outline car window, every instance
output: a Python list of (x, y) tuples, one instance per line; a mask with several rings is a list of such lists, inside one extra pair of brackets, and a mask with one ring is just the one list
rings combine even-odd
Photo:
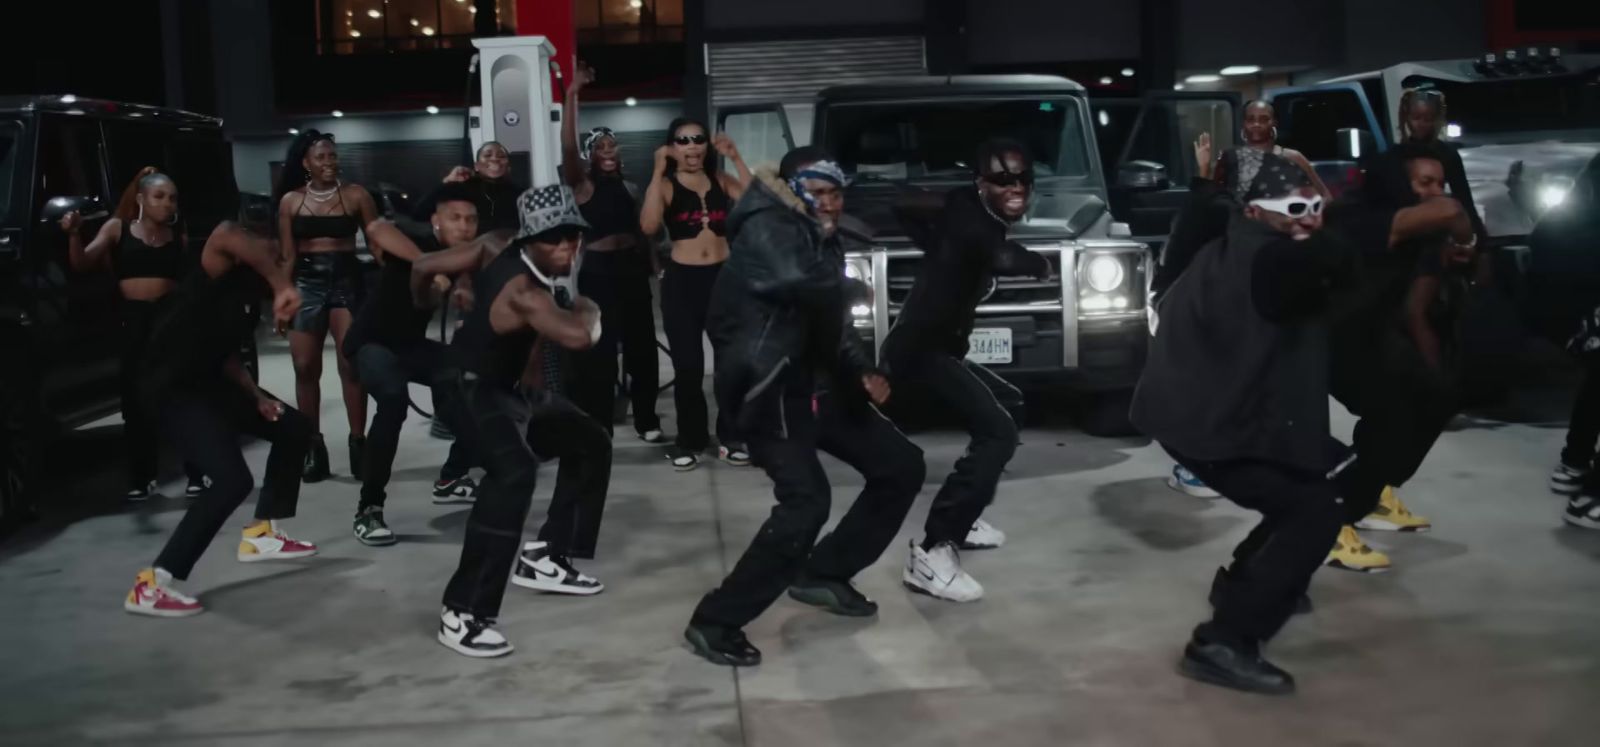
[(1212, 140), (1213, 153), (1220, 154), (1235, 145), (1237, 127), (1234, 121), (1233, 102), (1229, 99), (1196, 98), (1192, 99), (1164, 99), (1153, 101), (1147, 107), (1129, 146), (1126, 161), (1142, 160), (1161, 164), (1166, 167), (1168, 177), (1173, 185), (1187, 184), (1198, 173), (1192, 146), (1202, 133), (1210, 133)]
[(1370, 131), (1371, 126), (1360, 96), (1350, 89), (1340, 88), (1281, 94), (1274, 97), (1273, 102), (1279, 123), (1279, 144), (1297, 150), (1311, 161), (1340, 161), (1339, 131), (1343, 129)]
[(1083, 177), (1091, 173), (1086, 134), (1082, 126), (1082, 102), (1073, 96), (1054, 99), (954, 100), (837, 104), (826, 111), (826, 145), (858, 176), (870, 175), (893, 180), (931, 176), (965, 175), (980, 144), (988, 138), (1005, 137), (1020, 141), (1033, 153), (1037, 175)]
[(0, 120), (0, 222), (11, 219), (12, 204), (11, 199), (22, 132), (21, 123), (13, 120)]
[(48, 199), (58, 196), (96, 196), (106, 200), (106, 208), (110, 208), (109, 193), (104, 182), (99, 159), (100, 131), (97, 123), (92, 120), (59, 116), (41, 117), (38, 153), (39, 188), (33, 208), (36, 214)]

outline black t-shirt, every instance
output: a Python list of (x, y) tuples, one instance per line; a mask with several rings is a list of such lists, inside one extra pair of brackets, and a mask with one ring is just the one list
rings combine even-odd
[[(371, 343), (393, 348), (411, 344), (423, 338), (435, 312), (430, 309), (420, 309), (414, 303), (410, 286), (412, 263), (391, 255), (386, 255), (378, 280), (376, 292), (370, 294), (358, 313), (346, 338), (343, 350), (347, 358), (352, 358), (361, 346)], [(433, 253), (443, 248), (432, 234), (425, 236), (409, 236), (423, 253)]]
[(220, 277), (212, 278), (201, 267), (191, 272), (163, 302), (161, 312), (153, 327), (142, 367), (145, 385), (159, 390), (191, 385), (220, 377), (226, 360), (239, 351), (242, 344), (253, 331), (253, 320), (245, 314), (246, 304), (265, 295), (265, 287), (259, 277), (247, 267), (236, 266)]

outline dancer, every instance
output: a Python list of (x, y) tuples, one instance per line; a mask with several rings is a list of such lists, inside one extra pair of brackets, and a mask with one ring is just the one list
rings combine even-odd
[(596, 346), (576, 358), (576, 374), (570, 384), (575, 402), (611, 432), (618, 375), (617, 358), (620, 346), (629, 384), (635, 430), (641, 440), (654, 444), (665, 443), (656, 409), (659, 375), (654, 313), (649, 279), (658, 260), (639, 230), (639, 205), (632, 186), (623, 176), (620, 152), (614, 132), (606, 128), (595, 128), (586, 135), (580, 151), (576, 127), (580, 93), (592, 79), (593, 71), (581, 66), (567, 94), (562, 130), (564, 180), (573, 190), (583, 215), (592, 227), (586, 241), (578, 285), (584, 294), (594, 300), (608, 321)]
[(1442, 141), (1447, 125), (1447, 107), (1444, 92), (1430, 88), (1411, 88), (1403, 92), (1398, 111), (1401, 143), (1410, 145), (1435, 158), (1442, 166), (1449, 195), (1461, 203), (1471, 222), (1474, 234), (1485, 242), (1489, 237), (1476, 205), (1460, 154), (1457, 149)]
[[(920, 488), (925, 471), (922, 452), (873, 407), (889, 398), (888, 379), (872, 365), (845, 311), (852, 303), (844, 276), (844, 251), (836, 232), (843, 205), (844, 172), (822, 149), (808, 146), (786, 154), (777, 175), (763, 169), (728, 218), (734, 251), (715, 287), (709, 316), (716, 354), (716, 391), (719, 404), (749, 438), (754, 460), (772, 479), (778, 504), (726, 579), (700, 601), (684, 634), (695, 652), (716, 664), (735, 666), (759, 665), (762, 656), (741, 631), (788, 587), (791, 598), (842, 616), (874, 616), (878, 606), (853, 586), (850, 579), (877, 559), (895, 536)], [(818, 457), (819, 449), (837, 457), (865, 476), (863, 491), (833, 532), (813, 547), (829, 513), (833, 493)]]
[[(408, 384), (414, 382), (432, 387), (435, 415), (447, 423), (460, 423), (458, 392), (440, 377), (446, 370), (448, 355), (445, 344), (426, 337), (425, 331), (435, 312), (431, 305), (423, 309), (414, 304), (411, 288), (412, 263), (421, 256), (470, 242), (478, 233), (477, 214), (471, 189), (455, 182), (436, 192), (431, 235), (413, 240), (388, 221), (378, 221), (365, 228), (375, 252), (384, 261), (378, 287), (359, 312), (346, 337), (343, 353), (354, 362), (363, 388), (376, 400), (377, 408), (365, 446), (361, 494), (352, 533), (362, 543), (373, 546), (392, 545), (398, 540), (383, 518), (386, 491), (409, 401)], [(432, 492), (434, 504), (471, 503), (478, 487), (467, 474), (476, 459), (471, 429), (455, 429), (456, 435)]]
[(974, 602), (983, 596), (982, 586), (962, 569), (958, 548), (982, 549), (1002, 546), (1006, 535), (979, 518), (994, 497), (1002, 471), (1015, 452), (1019, 426), (995, 392), (1004, 392), (1014, 411), (1020, 409), (1021, 393), (981, 365), (965, 360), (976, 309), (992, 277), (1025, 275), (1047, 279), (1051, 273), (1049, 261), (1006, 239), (1008, 227), (1024, 216), (1033, 190), (1033, 162), (1023, 144), (997, 138), (980, 145), (975, 162), (976, 189), (962, 186), (950, 192), (934, 217), (904, 204), (898, 209), (906, 229), (926, 251), (915, 284), (883, 346), (882, 356), (899, 391), (914, 391), (956, 417), (972, 438), (969, 446), (934, 499), (921, 544), (913, 543), (903, 579), (912, 590), (955, 602)]
[(202, 249), (199, 270), (191, 274), (158, 319), (140, 369), (142, 401), (159, 411), (164, 432), (174, 441), (182, 455), (210, 474), (214, 485), (189, 508), (152, 566), (140, 571), (123, 605), (129, 613), (162, 617), (186, 617), (204, 611), (198, 600), (172, 588), (173, 579), (185, 580), (203, 552), (255, 484), (238, 442), (244, 433), (271, 442), (264, 484), (257, 502), (254, 521), (243, 530), (236, 555), (242, 563), (314, 556), (315, 545), (286, 537), (278, 522), (295, 514), (303, 461), (313, 434), (308, 419), (260, 388), (240, 363), (238, 353), (240, 337), (254, 333), (239, 310), (249, 297), (259, 292), (261, 279), (272, 289), (274, 319), (281, 330), (299, 310), (300, 296), (270, 241), (251, 236), (234, 223), (223, 223), (214, 230)]
[[(1214, 167), (1208, 160), (1200, 165), (1201, 178), (1213, 178), (1241, 201), (1251, 188), (1260, 168), (1263, 155), (1270, 154), (1286, 159), (1302, 170), (1317, 193), (1325, 200), (1331, 199), (1331, 193), (1308, 160), (1300, 152), (1277, 145), (1277, 122), (1274, 106), (1266, 100), (1252, 100), (1243, 109), (1244, 122), (1241, 132), (1242, 144), (1223, 151)], [(1204, 134), (1205, 143), (1209, 146), (1209, 134)]]
[(356, 253), (356, 232), (379, 217), (372, 196), (360, 185), (342, 183), (333, 135), (308, 128), (291, 142), (277, 189), (279, 238), (284, 256), (294, 269), (294, 282), (304, 301), (288, 335), (295, 372), (297, 404), (316, 432), (304, 470), (305, 482), (318, 482), (331, 476), (328, 454), (320, 426), (320, 399), (324, 341), (331, 330), (349, 428), (350, 473), (359, 479), (366, 424), (366, 401), (352, 365), (342, 351), (346, 335), (361, 300), (362, 272)]
[[(155, 420), (149, 416), (149, 408), (138, 400), (140, 368), (156, 320), (193, 262), (185, 250), (186, 233), (179, 217), (177, 184), (153, 166), (140, 170), (124, 191), (115, 215), (103, 224), (92, 241), (85, 245), (80, 230), (84, 221), (75, 210), (62, 217), (60, 224), (68, 238), (68, 261), (75, 272), (111, 269), (117, 279), (122, 331), (120, 363), (120, 391), (125, 444), (128, 454), (128, 501), (144, 501), (155, 495), (160, 443)], [(194, 464), (186, 462), (186, 497), (194, 498), (205, 491), (210, 481)]]
[[(668, 127), (667, 143), (656, 151), (654, 173), (644, 198), (640, 221), (643, 234), (653, 237), (664, 225), (672, 244), (671, 255), (661, 277), (662, 312), (674, 370), (674, 393), (678, 431), (675, 447), (669, 456), (674, 469), (685, 472), (699, 466), (699, 454), (709, 447), (707, 407), (704, 394), (705, 357), (703, 343), (709, 299), (720, 268), (729, 255), (725, 218), (751, 176), (731, 139), (724, 132), (711, 139), (704, 124), (688, 119), (677, 119)], [(741, 467), (749, 464), (749, 456), (730, 429), (726, 418), (719, 413), (717, 424), (720, 459)], [(718, 154), (734, 163), (739, 173), (738, 180), (717, 171), (714, 159), (707, 159), (707, 142), (714, 144)]]
[(1547, 484), (1554, 493), (1569, 498), (1562, 519), (1571, 526), (1600, 530), (1600, 499), (1591, 480), (1600, 430), (1600, 309), (1596, 292), (1599, 287), (1600, 263), (1591, 250), (1600, 232), (1600, 168), (1600, 155), (1593, 157), (1576, 180), (1568, 209), (1553, 211), (1538, 223), (1529, 242), (1545, 260), (1537, 261), (1531, 274), (1543, 303), (1538, 308), (1538, 324), (1566, 342), (1565, 347), (1578, 358), (1584, 374), (1571, 406), (1569, 425), (1560, 455)]
[(523, 190), (510, 176), (510, 152), (498, 141), (487, 141), (477, 149), (473, 167), (457, 166), (446, 175), (442, 184), (417, 204), (413, 218), (421, 223), (431, 220), (435, 205), (445, 185), (460, 184), (466, 187), (477, 210), (480, 234), (503, 230), (515, 231), (518, 227), (516, 201)]
[[(474, 306), (450, 346), (460, 370), (453, 375), (466, 411), (459, 430), (473, 429), (486, 473), (469, 518), (460, 563), (445, 592), (437, 640), (466, 657), (494, 657), (511, 653), (513, 645), (494, 628), (510, 565), (517, 564), (513, 584), (541, 591), (581, 595), (599, 594), (604, 585), (574, 568), (570, 559), (593, 557), (610, 476), (611, 441), (599, 424), (557, 394), (523, 385), (524, 371), (539, 360), (534, 348), (545, 343), (578, 350), (589, 348), (599, 338), (601, 317), (593, 302), (580, 296), (571, 298), (571, 312), (557, 300), (571, 287), (552, 278), (570, 273), (588, 223), (582, 219), (569, 187), (554, 185), (530, 190), (517, 200), (522, 225), (510, 250), (495, 252), (494, 234), (464, 246), (424, 256), (413, 264), (413, 293), (425, 294), (438, 275), (452, 276), (477, 270)], [(536, 541), (518, 548), (541, 457), (561, 459), (547, 520)]]

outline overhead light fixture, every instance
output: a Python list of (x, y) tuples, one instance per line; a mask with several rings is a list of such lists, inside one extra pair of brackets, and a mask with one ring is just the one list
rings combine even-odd
[(340, 110), (336, 109), (331, 112), (331, 116), (335, 118), (342, 118), (345, 114)]
[(1121, 71), (1121, 75), (1124, 77), (1130, 77), (1130, 78), (1135, 76), (1135, 70), (1132, 68), (1123, 68)]
[(375, 19), (382, 17), (382, 12), (376, 9), (372, 9), (367, 12), (368, 17)]
[(353, 38), (357, 38), (361, 37), (361, 31), (353, 29), (349, 31), (349, 35)]
[(630, 7), (636, 10), (642, 9), (644, 4), (642, 0), (630, 0)]
[(425, 108), (426, 112), (431, 115), (435, 115), (439, 113), (440, 109), (434, 105), (430, 105)]
[(77, 97), (71, 94), (67, 94), (60, 97), (60, 102), (66, 104), (72, 104), (77, 102)]
[(1446, 127), (1446, 136), (1451, 139), (1457, 139), (1461, 137), (1462, 133), (1462, 129), (1460, 125), (1456, 123), (1449, 123)]
[(637, 106), (638, 100), (634, 97), (629, 96), (625, 100), (625, 105), (631, 107)]
[(409, 20), (412, 27), (416, 27), (420, 26), (419, 20), (413, 18)]
[(454, 0), (459, 4), (463, 4), (467, 1), (465, 0)]
[(1218, 82), (1223, 78), (1219, 75), (1215, 74), (1198, 74), (1185, 77), (1185, 82), (1191, 84), (1205, 84)]
[(291, 135), (296, 135), (300, 134), (300, 130), (298, 128), (290, 127), (287, 132)]
[(346, 13), (347, 17), (353, 17), (353, 11), (348, 9)]
[(1261, 72), (1261, 67), (1257, 65), (1234, 65), (1225, 67), (1220, 70), (1220, 74), (1224, 76), (1234, 76), (1253, 75)]
[(1185, 90), (1186, 87), (1184, 83), (1180, 82), (1173, 85), (1173, 90), (1178, 91)]
[(1099, 81), (1100, 85), (1104, 86), (1108, 86), (1114, 83), (1114, 79), (1108, 76), (1100, 77)]
[(423, 26), (421, 29), (422, 35), (430, 37), (435, 35), (435, 29), (430, 26)]
[(1111, 120), (1108, 112), (1102, 109), (1098, 114), (1098, 121), (1101, 126), (1109, 126)]

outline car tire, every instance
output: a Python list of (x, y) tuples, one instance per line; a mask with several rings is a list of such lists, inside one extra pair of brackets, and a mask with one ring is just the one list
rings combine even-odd
[(1138, 431), (1131, 422), (1129, 415), (1132, 397), (1132, 390), (1089, 395), (1080, 406), (1079, 423), (1082, 430), (1089, 435), (1099, 437), (1126, 437), (1138, 435)]

